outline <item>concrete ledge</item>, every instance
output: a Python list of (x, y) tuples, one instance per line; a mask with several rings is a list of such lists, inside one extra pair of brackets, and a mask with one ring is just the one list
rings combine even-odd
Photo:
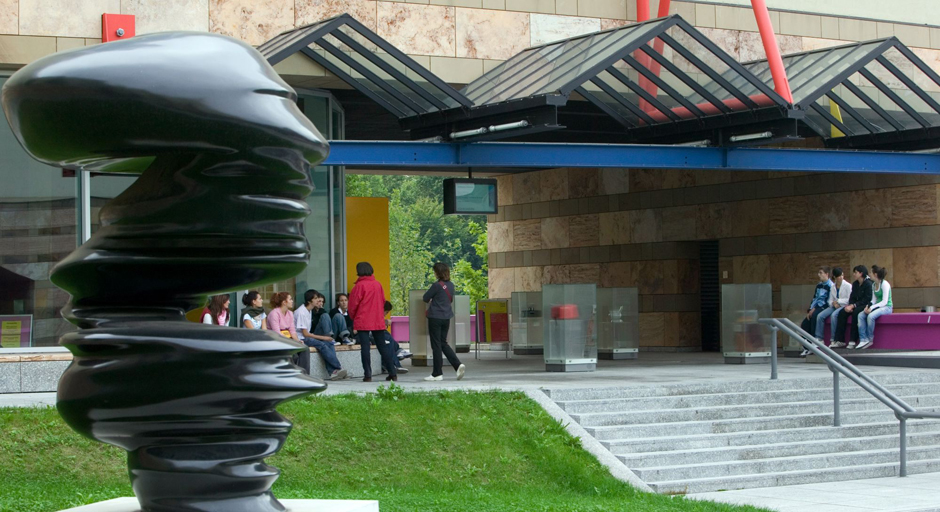
[[(379, 512), (379, 502), (368, 500), (320, 500), (284, 499), (279, 501), (286, 507), (288, 512)], [(59, 512), (141, 512), (138, 500), (132, 497), (114, 499), (97, 503), (64, 510)]]
[[(41, 348), (9, 349), (0, 354), (0, 394), (12, 393), (56, 392), (59, 379), (72, 361), (72, 354), (64, 347), (45, 347)], [(349, 378), (362, 378), (364, 374), (361, 362), (360, 345), (336, 346), (337, 357), (343, 369), (347, 370)], [(324, 380), (329, 377), (322, 359), (314, 348), (310, 348), (311, 356), (311, 376)], [(381, 358), (376, 348), (372, 345), (370, 352), (373, 375), (381, 375)]]

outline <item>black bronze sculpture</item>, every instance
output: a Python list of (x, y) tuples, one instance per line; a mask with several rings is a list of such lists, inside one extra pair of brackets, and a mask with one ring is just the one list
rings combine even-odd
[(262, 461), (282, 447), (292, 425), (274, 410), (279, 402), (324, 390), (325, 384), (302, 374), (289, 360), (303, 346), (269, 331), (223, 328), (185, 322), (184, 312), (202, 305), (205, 295), (247, 288), (291, 277), (303, 269), (310, 254), (302, 225), (310, 210), (303, 199), (313, 190), (308, 167), (325, 159), (329, 145), (296, 106), (296, 94), (252, 47), (228, 37), (195, 33), (163, 33), (51, 55), (24, 67), (5, 83), (1, 104), (14, 133), (33, 158), (57, 167), (97, 171), (142, 173), (135, 183), (101, 211), (101, 230), (54, 269), (52, 281), (73, 296), (62, 314), (82, 329), (60, 340), (75, 356), (59, 384), (57, 409), (70, 426), (83, 435), (127, 449), (130, 477), (141, 506), (148, 511), (260, 512), (285, 510), (269, 490), (279, 472)]

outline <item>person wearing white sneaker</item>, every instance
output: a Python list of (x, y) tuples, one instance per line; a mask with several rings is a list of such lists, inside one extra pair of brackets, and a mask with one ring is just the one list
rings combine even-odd
[(858, 327), (858, 313), (862, 312), (864, 308), (870, 305), (872, 297), (872, 281), (868, 275), (868, 268), (862, 265), (857, 265), (853, 270), (853, 276), (855, 280), (852, 285), (849, 303), (840, 311), (836, 320), (837, 327), (834, 336), (835, 341), (844, 341), (846, 327), (850, 327), (851, 342), (847, 348), (854, 349), (859, 338)]
[(860, 341), (856, 348), (858, 350), (870, 348), (873, 344), (873, 337), (877, 318), (885, 314), (889, 314), (893, 312), (893, 304), (891, 295), (891, 286), (885, 278), (887, 274), (886, 268), (873, 265), (872, 269), (873, 287), (873, 293), (872, 304), (859, 314), (858, 319), (858, 326)]
[[(823, 338), (827, 318), (830, 318), (830, 339), (828, 345), (832, 348), (838, 348), (846, 346), (843, 341), (834, 338), (836, 327), (836, 320), (843, 307), (848, 304), (852, 288), (851, 284), (844, 279), (843, 270), (839, 267), (832, 268), (832, 277), (833, 283), (830, 291), (828, 307), (819, 314), (816, 321), (815, 332), (815, 338), (820, 345), (824, 344)], [(835, 346), (836, 342), (841, 346)]]
[(427, 313), (429, 333), (433, 357), (433, 367), (431, 376), (424, 380), (431, 381), (443, 380), (442, 364), (444, 355), (457, 373), (457, 380), (461, 380), (465, 375), (466, 367), (461, 363), (456, 354), (447, 342), (450, 320), (454, 315), (452, 304), (455, 291), (454, 285), (450, 280), (450, 271), (448, 266), (440, 261), (433, 266), (433, 270), (438, 280), (427, 291), (423, 297), (424, 302), (430, 303)]

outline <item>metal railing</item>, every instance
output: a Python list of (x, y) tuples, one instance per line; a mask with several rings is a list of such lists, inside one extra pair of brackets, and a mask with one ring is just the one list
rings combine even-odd
[(786, 318), (762, 318), (757, 321), (770, 327), (774, 334), (772, 346), (771, 371), (771, 379), (777, 379), (777, 351), (776, 334), (779, 329), (800, 343), (805, 348), (827, 363), (833, 375), (833, 426), (841, 426), (840, 407), (840, 393), (839, 378), (840, 374), (848, 378), (893, 411), (899, 422), (900, 444), (900, 477), (907, 476), (907, 435), (906, 428), (908, 419), (940, 419), (940, 412), (918, 411), (878, 383), (827, 346), (817, 343), (816, 340), (791, 320)]

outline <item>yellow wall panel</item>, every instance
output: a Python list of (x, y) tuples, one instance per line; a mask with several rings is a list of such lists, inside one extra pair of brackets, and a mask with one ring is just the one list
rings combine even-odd
[(367, 261), (373, 266), (376, 278), (383, 286), (387, 299), (389, 298), (390, 282), (390, 254), (388, 198), (346, 197), (346, 206), (347, 281), (350, 290), (357, 279), (356, 268), (357, 262)]

